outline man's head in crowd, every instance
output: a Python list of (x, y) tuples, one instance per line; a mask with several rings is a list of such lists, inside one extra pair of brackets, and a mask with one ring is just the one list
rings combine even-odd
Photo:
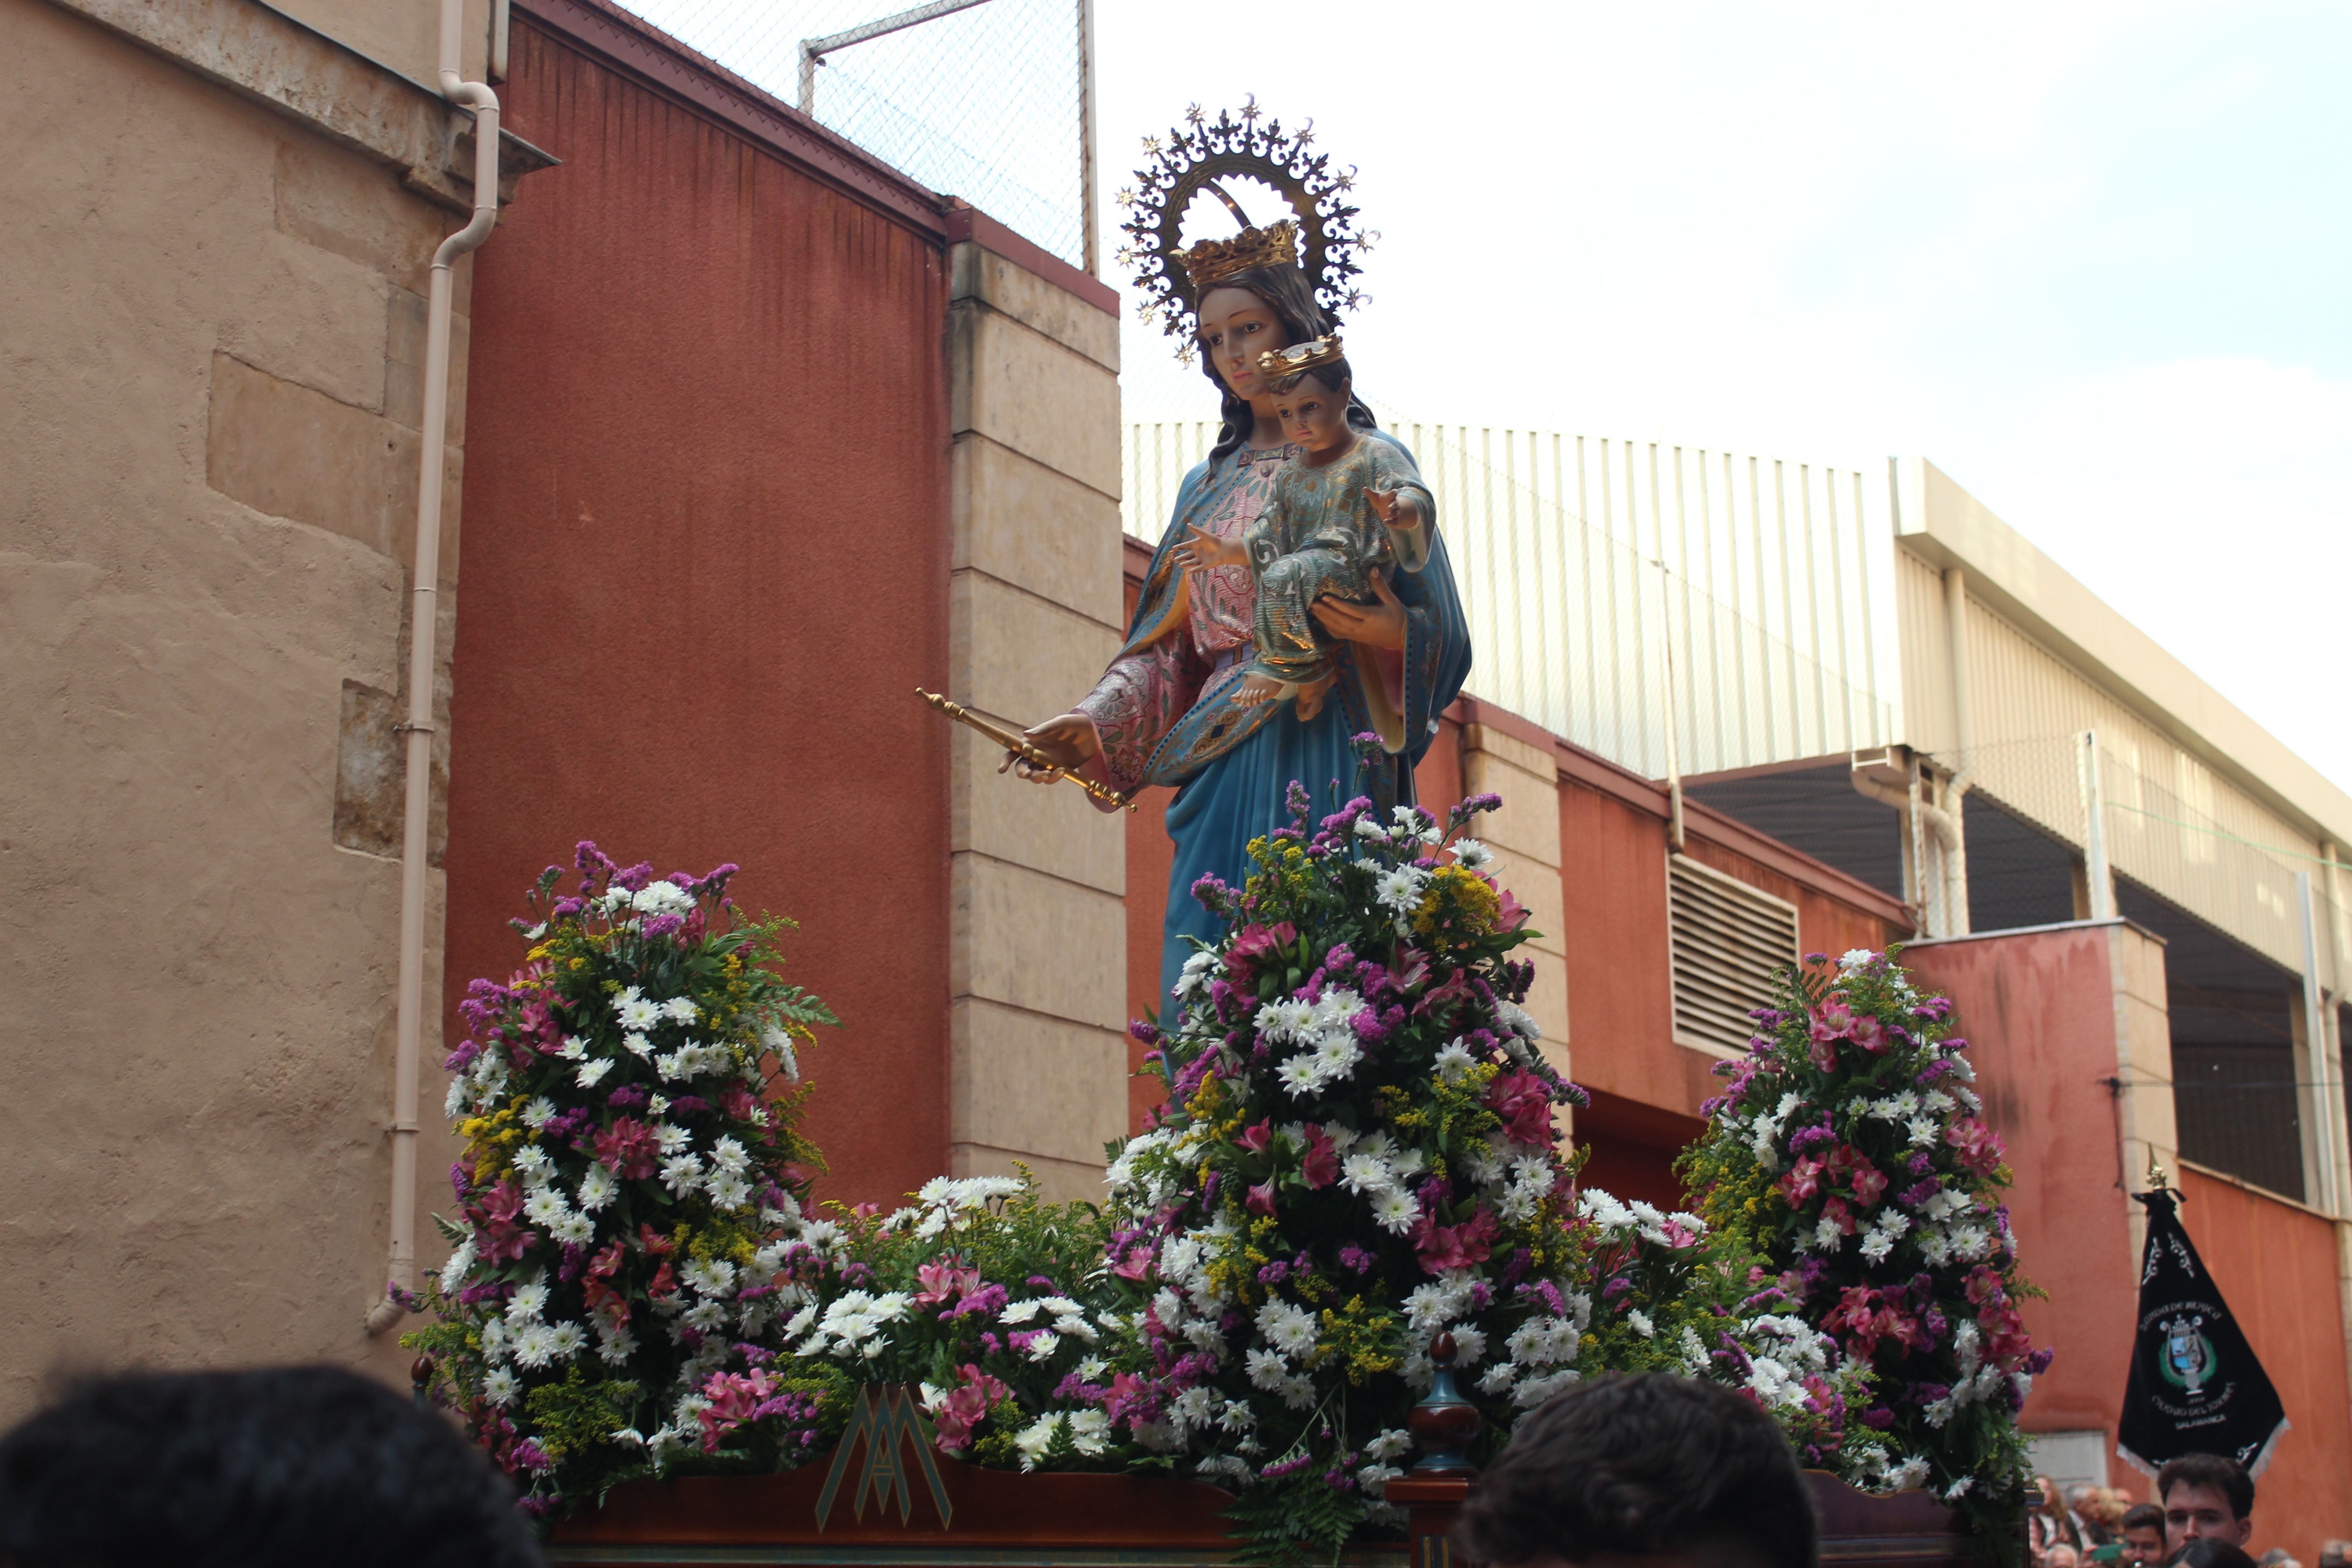
[(2064, 1542), (2055, 1542), (2047, 1548), (2042, 1558), (2042, 1568), (2080, 1568), (2081, 1555), (2074, 1545)]
[(2242, 1548), (2251, 1534), (2255, 1491), (2254, 1483), (2239, 1464), (2222, 1456), (2190, 1454), (2173, 1459), (2159, 1468), (2157, 1482), (2157, 1500), (2165, 1511), (2167, 1551), (2177, 1552), (2189, 1541), (2206, 1538)]
[(1577, 1385), (1521, 1422), (1505, 1453), (1486, 1471), (1463, 1514), (1456, 1539), (1472, 1561), (1503, 1568), (1818, 1568), (1817, 1527), (1802, 1471), (1780, 1427), (1755, 1405), (1717, 1385), (1661, 1374), (1605, 1377)]
[(2152, 1568), (2162, 1562), (2166, 1554), (2166, 1525), (2164, 1510), (2158, 1503), (2149, 1502), (2134, 1505), (2124, 1514), (2121, 1526), (2122, 1561), (2132, 1568)]
[(382, 1385), (341, 1368), (307, 1367), (228, 1373), (136, 1373), (84, 1382), (0, 1437), (0, 1561), (16, 1568), (538, 1568), (541, 1559), (504, 1479), (446, 1421)]

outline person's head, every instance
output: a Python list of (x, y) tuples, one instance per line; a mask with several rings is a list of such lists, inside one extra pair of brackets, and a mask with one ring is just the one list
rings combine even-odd
[(2164, 1510), (2155, 1503), (2135, 1504), (2124, 1512), (2121, 1521), (2121, 1533), (2124, 1562), (2132, 1568), (2147, 1568), (2161, 1562), (2166, 1553)]
[[(1306, 273), (1294, 264), (1254, 268), (1221, 280), (1202, 291), (1196, 309), (1196, 335), (1203, 372), (1220, 392), (1222, 426), (1212, 454), (1220, 457), (1247, 442), (1255, 426), (1255, 404), (1265, 404), (1273, 395), (1257, 365), (1256, 355), (1330, 334), (1333, 323), (1317, 300)], [(1370, 410), (1350, 396), (1350, 423), (1360, 428), (1374, 427)]]
[(1344, 357), (1287, 377), (1275, 387), (1275, 410), (1286, 441), (1318, 454), (1345, 450), (1356, 439), (1349, 417), (1351, 369)]
[(1641, 1562), (1672, 1561), (1688, 1568), (1817, 1568), (1818, 1531), (1803, 1474), (1780, 1427), (1751, 1402), (1712, 1384), (1663, 1374), (1607, 1376), (1576, 1385), (1523, 1420), (1502, 1456), (1485, 1472), (1457, 1526), (1456, 1538), (1470, 1560), (1496, 1568), (1560, 1568), (1567, 1564), (1625, 1568)]
[(2239, 1544), (2207, 1536), (2189, 1539), (2175, 1549), (2166, 1561), (2168, 1568), (2257, 1568), (2255, 1562)]
[(2071, 1543), (2062, 1541), (2052, 1543), (2046, 1549), (2042, 1561), (2043, 1568), (2080, 1568), (2080, 1554)]
[(2254, 1483), (2242, 1468), (2227, 1457), (2191, 1453), (2168, 1461), (2158, 1471), (2156, 1486), (2158, 1500), (2164, 1510), (2168, 1549), (2176, 1554), (2189, 1540), (2210, 1539), (2242, 1547), (2252, 1532), (2251, 1516), (2255, 1498)]
[(16, 1568), (118, 1568), (169, 1563), (179, 1568), (535, 1568), (542, 1561), (505, 1480), (446, 1421), (381, 1384), (340, 1368), (305, 1367), (229, 1373), (133, 1373), (84, 1381), (0, 1437), (0, 1561)]
[(2033, 1479), (2037, 1510), (2053, 1517), (2063, 1512), (2063, 1502), (2057, 1484), (2048, 1476), (2036, 1476)]
[(2352, 1568), (2352, 1542), (2337, 1539), (2331, 1539), (2323, 1542), (2318, 1561), (2321, 1568)]

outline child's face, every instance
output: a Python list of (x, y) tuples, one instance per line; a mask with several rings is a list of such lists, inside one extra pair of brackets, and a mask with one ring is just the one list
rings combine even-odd
[(1339, 391), (1327, 390), (1312, 374), (1301, 378), (1289, 391), (1276, 395), (1276, 412), (1286, 442), (1320, 453), (1345, 447), (1353, 437), (1345, 417), (1349, 397), (1344, 383)]

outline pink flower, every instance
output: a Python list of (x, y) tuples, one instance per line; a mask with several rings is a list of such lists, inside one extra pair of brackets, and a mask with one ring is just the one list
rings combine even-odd
[(1266, 1182), (1248, 1187), (1245, 1199), (1245, 1208), (1250, 1212), (1271, 1217), (1276, 1215), (1274, 1200), (1275, 1184), (1270, 1177)]
[(768, 1397), (774, 1385), (774, 1376), (761, 1369), (740, 1374), (719, 1372), (707, 1380), (701, 1391), (711, 1403), (698, 1414), (703, 1428), (702, 1445), (706, 1452), (716, 1451), (722, 1435), (753, 1417), (759, 1405)]
[(1864, 1208), (1871, 1207), (1878, 1202), (1888, 1184), (1886, 1176), (1865, 1159), (1858, 1158), (1856, 1167), (1850, 1179), (1851, 1188), (1857, 1202)]
[(1249, 925), (1235, 936), (1225, 955), (1224, 965), (1229, 979), (1235, 984), (1247, 985), (1252, 983), (1256, 965), (1270, 956), (1278, 956), (1278, 951), (1297, 942), (1296, 927), (1286, 921), (1270, 928), (1261, 925)]
[(1242, 1147), (1254, 1153), (1264, 1153), (1270, 1144), (1273, 1135), (1273, 1123), (1269, 1117), (1244, 1130), (1240, 1135), (1239, 1142)]
[(2005, 1144), (2000, 1136), (1978, 1119), (1971, 1117), (1960, 1121), (1946, 1131), (1946, 1142), (1955, 1149), (1963, 1166), (1980, 1176), (1990, 1176), (1999, 1168), (2005, 1154)]
[(1504, 1121), (1506, 1136), (1514, 1142), (1539, 1147), (1548, 1146), (1552, 1142), (1551, 1092), (1549, 1085), (1532, 1073), (1519, 1072), (1497, 1078), (1489, 1085), (1484, 1104)]
[(1848, 1037), (1860, 1047), (1873, 1055), (1883, 1055), (1888, 1045), (1882, 1022), (1874, 1015), (1864, 1014), (1853, 1017), (1849, 1027)]
[(1112, 1272), (1120, 1277), (1133, 1280), (1141, 1280), (1150, 1268), (1153, 1254), (1149, 1246), (1138, 1245), (1129, 1249), (1122, 1260), (1113, 1266)]
[(646, 1179), (654, 1175), (659, 1146), (652, 1126), (626, 1116), (616, 1119), (610, 1128), (596, 1134), (594, 1140), (597, 1159), (623, 1179)]
[(969, 1363), (962, 1367), (959, 1384), (946, 1394), (933, 1416), (938, 1434), (938, 1446), (944, 1451), (954, 1451), (969, 1446), (972, 1430), (986, 1416), (992, 1405), (1010, 1395), (1009, 1386)]
[(1424, 1215), (1412, 1233), (1423, 1270), (1433, 1276), (1453, 1269), (1469, 1268), (1487, 1260), (1497, 1227), (1493, 1213), (1480, 1206), (1467, 1222), (1452, 1227), (1435, 1224), (1433, 1215)]
[(1842, 1198), (1833, 1196), (1825, 1201), (1821, 1217), (1822, 1222), (1835, 1225), (1843, 1236), (1853, 1236), (1856, 1227), (1856, 1222), (1848, 1205)]
[(1496, 928), (1499, 931), (1507, 932), (1518, 930), (1530, 917), (1530, 912), (1522, 906), (1509, 889), (1500, 889)]
[(936, 1262), (919, 1265), (916, 1273), (922, 1288), (914, 1298), (918, 1304), (930, 1304), (951, 1301), (960, 1296), (979, 1288), (982, 1277), (976, 1268), (960, 1268), (950, 1262)]
[(479, 1207), (468, 1212), (476, 1224), (477, 1250), (487, 1262), (520, 1259), (536, 1238), (536, 1233), (523, 1228), (518, 1220), (523, 1195), (512, 1181), (502, 1181), (486, 1194)]
[(1319, 1189), (1329, 1185), (1339, 1178), (1339, 1165), (1338, 1155), (1329, 1139), (1319, 1125), (1309, 1123), (1305, 1129), (1307, 1146), (1302, 1166), (1302, 1174), (1309, 1189)]
[(1815, 1009), (1811, 1017), (1810, 1056), (1814, 1065), (1822, 1071), (1834, 1071), (1837, 1061), (1836, 1041), (1849, 1037), (1854, 1018), (1850, 1007), (1841, 1000), (1832, 998)]
[(1780, 1177), (1778, 1184), (1792, 1207), (1800, 1206), (1818, 1194), (1824, 1168), (1822, 1162), (1810, 1156), (1799, 1160), (1793, 1167)]

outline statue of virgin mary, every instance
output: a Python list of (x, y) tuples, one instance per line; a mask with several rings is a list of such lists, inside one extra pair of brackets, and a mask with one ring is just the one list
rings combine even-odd
[[(1192, 893), (1202, 876), (1239, 887), (1248, 872), (1247, 844), (1291, 822), (1287, 798), (1296, 782), (1325, 816), (1360, 795), (1386, 811), (1414, 801), (1414, 771), (1471, 668), (1468, 633), (1440, 526), (1419, 572), (1374, 575), (1372, 601), (1318, 600), (1312, 612), (1337, 647), (1338, 680), (1317, 715), (1302, 721), (1291, 700), (1249, 706), (1234, 700), (1252, 651), (1255, 591), (1249, 564), (1213, 564), (1265, 506), (1276, 475), (1289, 458), (1258, 355), (1330, 335), (1339, 309), (1360, 299), (1345, 286), (1360, 240), (1343, 195), (1350, 180), (1308, 150), (1309, 138), (1259, 121), (1254, 103), (1241, 111), (1153, 140), (1129, 227), (1139, 281), (1170, 331), (1196, 351), (1220, 397), (1222, 426), (1209, 457), (1187, 474), (1151, 562), (1123, 647), (1090, 693), (1026, 733), (1053, 763), (1129, 793), (1155, 784), (1175, 789), (1165, 820), (1174, 850), (1163, 931), (1160, 992), (1163, 1009), (1184, 961), (1226, 929)], [(1203, 189), (1222, 201), (1244, 226), (1237, 237), (1178, 247), (1184, 208)], [(1253, 176), (1287, 197), (1294, 219), (1254, 228), (1216, 176)], [(1352, 395), (1349, 422), (1412, 460)], [(1024, 777), (1047, 781), (1055, 774), (1007, 755)]]

